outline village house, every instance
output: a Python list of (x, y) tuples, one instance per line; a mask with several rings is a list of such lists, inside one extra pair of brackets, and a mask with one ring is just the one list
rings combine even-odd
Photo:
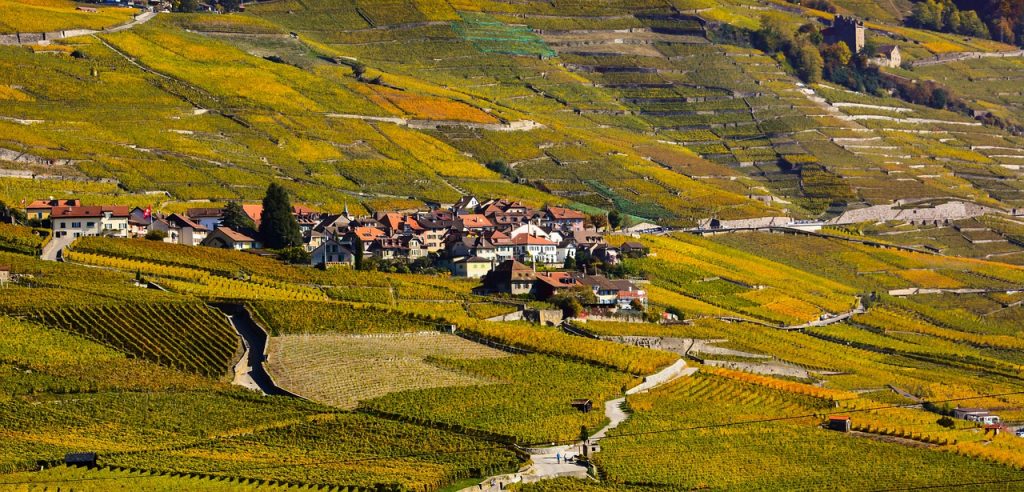
[(447, 230), (427, 229), (423, 229), (417, 236), (423, 245), (423, 248), (426, 249), (427, 253), (434, 253), (444, 249), (444, 242), (448, 232)]
[(620, 253), (619, 249), (607, 244), (598, 244), (589, 250), (588, 252), (591, 257), (609, 265), (615, 265), (619, 263), (620, 259)]
[(164, 232), (166, 235), (164, 242), (194, 246), (200, 245), (206, 238), (210, 231), (203, 226), (191, 220), (187, 217), (177, 214), (173, 214), (165, 218), (157, 218), (153, 219), (149, 229)]
[(641, 243), (633, 241), (627, 241), (620, 245), (619, 250), (621, 256), (628, 258), (639, 258), (645, 256), (647, 253), (647, 248)]
[(874, 65), (892, 68), (900, 68), (902, 61), (900, 50), (897, 45), (881, 45), (876, 48), (876, 53), (869, 61)]
[(452, 206), (452, 210), (456, 213), (463, 211), (469, 211), (466, 213), (474, 213), (476, 209), (480, 206), (480, 202), (475, 197), (471, 196), (464, 196)]
[(621, 279), (613, 280), (601, 275), (581, 275), (575, 277), (578, 283), (591, 289), (596, 297), (598, 306), (617, 307), (621, 309), (629, 309), (634, 299), (646, 306), (647, 299), (645, 290), (637, 288), (631, 281)]
[(152, 217), (147, 215), (147, 211), (139, 207), (135, 207), (130, 212), (128, 222), (129, 229), (128, 234), (129, 237), (142, 237), (146, 235), (153, 220)]
[(578, 250), (578, 245), (573, 237), (571, 236), (558, 243), (557, 250), (556, 249), (557, 257), (556, 259), (558, 264), (565, 264), (566, 261), (571, 258), (575, 261)]
[(49, 218), (54, 207), (81, 207), (81, 201), (77, 199), (68, 199), (64, 200), (51, 198), (47, 200), (35, 200), (25, 207), (26, 219), (31, 220), (43, 221)]
[(351, 218), (345, 213), (341, 214), (329, 214), (324, 216), (320, 219), (319, 223), (314, 226), (312, 230), (325, 235), (334, 236), (343, 236), (352, 222)]
[(462, 278), (482, 278), (488, 274), (494, 264), (494, 260), (475, 256), (458, 259), (452, 263), (451, 271), (454, 276)]
[(311, 265), (329, 267), (339, 265), (344, 265), (353, 266), (355, 263), (355, 257), (352, 251), (340, 242), (334, 239), (330, 239), (323, 242), (312, 251), (311, 256)]
[(129, 237), (129, 223), (130, 209), (125, 206), (57, 206), (52, 208), (49, 216), (54, 237), (75, 237), (107, 235), (117, 237)]
[(551, 230), (532, 223), (524, 223), (506, 231), (509, 237), (514, 237), (522, 234), (526, 234), (544, 238), (556, 242), (561, 241), (563, 237), (561, 233), (555, 230)]
[(484, 277), (483, 285), (477, 291), (481, 293), (506, 293), (514, 295), (527, 295), (533, 293), (536, 276), (534, 271), (529, 267), (515, 260), (507, 260), (497, 265), (488, 273)]
[(489, 260), (496, 260), (496, 249), (494, 245), (484, 237), (478, 236), (456, 236), (454, 235), (449, 237), (449, 241), (446, 250), (448, 257), (454, 260), (462, 258), (474, 256), (483, 258)]
[(202, 246), (239, 250), (258, 249), (263, 246), (251, 236), (256, 234), (252, 231), (245, 233), (221, 226), (210, 232), (207, 236), (201, 243)]
[[(307, 231), (320, 222), (321, 214), (310, 208), (300, 205), (293, 205), (292, 210), (292, 215), (295, 216), (301, 228), (305, 228), (303, 232)], [(243, 211), (254, 223), (257, 229), (258, 229), (262, 219), (263, 208), (262, 204), (241, 204)]]
[(357, 227), (351, 228), (345, 237), (345, 242), (354, 246), (361, 242), (364, 252), (368, 252), (371, 244), (379, 238), (386, 237), (386, 234), (381, 230), (374, 227), (364, 226), (359, 226)]
[(476, 233), (482, 233), (493, 230), (495, 229), (494, 224), (485, 216), (481, 214), (466, 214), (458, 217), (456, 221), (458, 229), (465, 232)]
[(565, 232), (583, 230), (587, 216), (580, 212), (571, 209), (559, 207), (547, 207), (544, 225), (554, 230), (567, 231)]
[(483, 277), (483, 284), (474, 291), (482, 294), (505, 293), (515, 295), (533, 294), (538, 299), (544, 300), (570, 289), (582, 287), (591, 290), (597, 300), (592, 306), (625, 310), (632, 309), (635, 300), (646, 307), (647, 303), (646, 291), (635, 285), (632, 281), (621, 279), (609, 279), (602, 275), (588, 275), (578, 272), (537, 272), (526, 265), (514, 260), (509, 260), (499, 264)]
[(537, 282), (535, 286), (535, 293), (538, 298), (545, 300), (578, 286), (574, 272), (540, 272), (536, 274)]
[(505, 233), (498, 231), (493, 231), (485, 234), (484, 237), (494, 246), (494, 256), (497, 263), (515, 258), (514, 251), (514, 246), (510, 237)]
[(303, 235), (303, 249), (308, 252), (312, 252), (327, 240), (329, 239), (328, 235), (314, 229)]
[(520, 234), (513, 237), (511, 241), (515, 258), (526, 261), (547, 264), (558, 264), (557, 244), (550, 240), (540, 237), (528, 234)]
[(221, 225), (223, 218), (223, 209), (219, 208), (191, 208), (187, 210), (185, 215), (192, 221), (201, 225), (209, 231), (212, 231)]

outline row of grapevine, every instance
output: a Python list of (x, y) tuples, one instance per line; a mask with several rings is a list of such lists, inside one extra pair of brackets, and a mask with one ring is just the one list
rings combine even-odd
[(211, 377), (221, 377), (227, 370), (238, 346), (237, 336), (225, 318), (218, 312), (201, 303), (137, 304), (121, 306), (104, 306), (89, 308), (65, 308), (36, 311), (30, 316), (41, 323), (78, 334), (138, 357), (170, 367)]

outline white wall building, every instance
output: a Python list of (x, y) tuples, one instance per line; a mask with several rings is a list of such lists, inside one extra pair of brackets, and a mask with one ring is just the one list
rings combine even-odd
[(50, 216), (54, 237), (70, 237), (97, 236), (104, 235), (118, 237), (128, 237), (130, 211), (128, 207), (120, 206), (61, 206), (52, 208)]

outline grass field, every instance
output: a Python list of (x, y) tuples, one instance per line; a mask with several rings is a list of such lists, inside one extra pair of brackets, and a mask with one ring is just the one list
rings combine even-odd
[(484, 384), (488, 381), (432, 364), (433, 358), (484, 359), (504, 357), (509, 354), (456, 337), (435, 332), (416, 332), (403, 334), (355, 335), (288, 335), (271, 338), (268, 358), (270, 372), (281, 387), (310, 399), (341, 408), (352, 409), (361, 401), (400, 391)]

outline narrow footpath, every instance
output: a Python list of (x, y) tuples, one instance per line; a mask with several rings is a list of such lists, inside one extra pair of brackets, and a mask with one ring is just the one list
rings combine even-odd
[[(608, 432), (627, 420), (630, 416), (623, 408), (626, 398), (622, 397), (612, 400), (606, 401), (604, 405), (606, 418), (610, 421), (607, 425), (592, 435), (587, 442), (581, 441), (568, 445), (529, 449), (531, 465), (519, 472), (489, 477), (476, 485), (462, 489), (460, 492), (483, 491), (494, 492), (502, 490), (508, 485), (514, 483), (530, 483), (542, 480), (566, 477), (585, 479), (589, 478), (588, 469), (572, 461), (566, 462), (566, 457), (574, 457), (587, 445), (595, 452), (599, 449), (596, 445)], [(680, 359), (670, 366), (644, 379), (643, 383), (627, 391), (627, 395), (646, 392), (679, 378), (693, 375), (698, 369), (694, 367), (687, 367), (684, 360)]]

